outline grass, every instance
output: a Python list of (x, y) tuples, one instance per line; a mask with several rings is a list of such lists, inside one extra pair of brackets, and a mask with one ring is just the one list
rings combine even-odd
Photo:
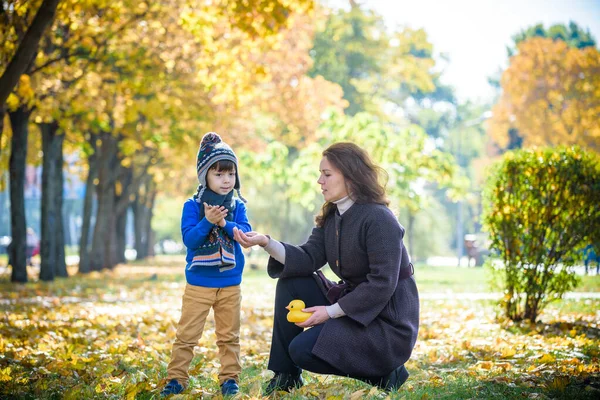
[[(0, 398), (47, 399), (70, 398), (155, 399), (165, 383), (166, 369), (178, 319), (184, 283), (182, 256), (157, 258), (149, 262), (137, 262), (109, 271), (57, 280), (51, 283), (33, 282), (23, 285), (10, 284), (8, 275), (0, 276)], [(503, 319), (494, 301), (455, 297), (456, 293), (487, 292), (485, 269), (416, 266), (416, 274), (422, 298), (420, 335), (412, 357), (407, 366), (412, 376), (399, 391), (388, 394), (353, 379), (304, 373), (307, 385), (289, 394), (274, 396), (287, 399), (359, 399), (493, 399), (522, 398), (591, 399), (600, 397), (600, 299), (563, 300), (550, 305), (536, 324), (514, 323)], [(253, 270), (248, 268), (244, 275), (242, 313), (242, 361), (241, 393), (237, 398), (261, 398), (261, 386), (272, 374), (266, 370), (271, 333), (273, 295), (276, 281), (267, 277), (263, 269)], [(181, 398), (218, 397), (218, 355), (213, 319), (209, 318), (192, 364), (190, 387)], [(599, 291), (598, 277), (583, 277), (584, 292)], [(446, 294), (440, 298), (425, 294)]]

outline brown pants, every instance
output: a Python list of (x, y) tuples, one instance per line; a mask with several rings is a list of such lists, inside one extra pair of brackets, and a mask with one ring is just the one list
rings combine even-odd
[(222, 288), (210, 288), (186, 284), (182, 302), (182, 312), (176, 335), (176, 339), (172, 351), (172, 357), (167, 370), (167, 380), (175, 379), (184, 386), (188, 385), (189, 377), (188, 372), (189, 366), (193, 358), (193, 350), (202, 335), (206, 319), (212, 306), (214, 313), (216, 333), (221, 365), (218, 378), (220, 384), (232, 378), (237, 382), (241, 372), (239, 335), (240, 329), (240, 314), (241, 290), (239, 285)]

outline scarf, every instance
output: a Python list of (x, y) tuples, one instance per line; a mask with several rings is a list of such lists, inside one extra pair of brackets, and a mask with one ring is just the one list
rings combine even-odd
[[(214, 225), (204, 243), (194, 251), (194, 255), (191, 263), (188, 269), (196, 267), (219, 267), (220, 272), (222, 272), (235, 268), (235, 260), (234, 243), (223, 228), (217, 225)], [(233, 198), (233, 190), (226, 195), (220, 195), (205, 187), (199, 198), (200, 189), (193, 197), (199, 207), (200, 221), (205, 215), (203, 202), (213, 206), (224, 206), (228, 211), (227, 216), (224, 218), (229, 221), (233, 221), (233, 213), (235, 206), (235, 201)]]

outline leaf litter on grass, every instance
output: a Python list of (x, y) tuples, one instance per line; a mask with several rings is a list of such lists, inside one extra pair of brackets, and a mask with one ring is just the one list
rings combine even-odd
[[(0, 397), (9, 396), (28, 398), (150, 398), (157, 395), (165, 383), (166, 369), (175, 335), (185, 283), (179, 268), (135, 266), (61, 280), (51, 283), (31, 283), (24, 285), (0, 284)], [(407, 398), (495, 398), (488, 393), (500, 389), (529, 398), (555, 398), (576, 389), (584, 395), (597, 395), (600, 384), (598, 325), (598, 303), (588, 305), (589, 312), (559, 312), (550, 307), (537, 324), (514, 323), (498, 317), (493, 302), (448, 299), (422, 301), (420, 334), (412, 358), (406, 365), (412, 376), (400, 391), (388, 394), (353, 379), (305, 374), (307, 385), (282, 397), (287, 398)], [(266, 277), (243, 282), (241, 342), (244, 369), (241, 384), (241, 398), (261, 398), (261, 385), (272, 375), (266, 371), (271, 335), (275, 281)], [(210, 315), (191, 367), (190, 395), (208, 397), (218, 395), (218, 352), (213, 320)]]

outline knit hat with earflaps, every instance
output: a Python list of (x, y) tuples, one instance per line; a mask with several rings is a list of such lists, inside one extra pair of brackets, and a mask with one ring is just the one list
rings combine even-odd
[(238, 196), (242, 201), (247, 202), (241, 195), (240, 190), (241, 185), (239, 177), (237, 157), (229, 145), (222, 141), (221, 137), (216, 132), (208, 132), (203, 136), (197, 156), (197, 173), (199, 184), (196, 201), (200, 204), (202, 195), (207, 186), (206, 175), (211, 166), (217, 161), (226, 160), (233, 162), (236, 167), (236, 180), (234, 188), (237, 192)]

